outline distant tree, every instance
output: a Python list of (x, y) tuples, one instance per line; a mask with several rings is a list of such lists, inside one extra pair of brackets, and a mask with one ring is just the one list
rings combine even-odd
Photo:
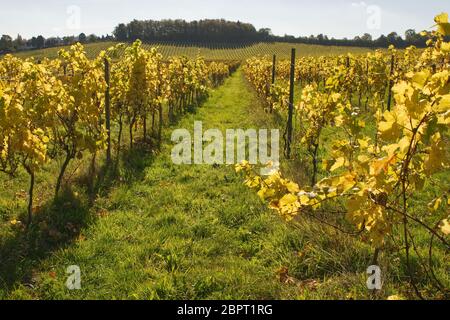
[(381, 35), (375, 42), (375, 46), (380, 47), (387, 47), (389, 42), (388, 41), (387, 37), (385, 35)]
[(63, 44), (66, 45), (70, 45), (74, 43), (75, 43), (75, 37), (73, 36), (66, 36), (64, 37), (63, 38)]
[(61, 45), (62, 41), (60, 38), (54, 37), (52, 37), (45, 40), (45, 46), (48, 47), (53, 47)]
[(96, 42), (99, 40), (99, 36), (98, 38), (95, 34), (90, 34), (87, 38), (87, 42), (91, 43)]
[(36, 48), (37, 46), (37, 38), (35, 37), (33, 37), (27, 41), (27, 45), (32, 48)]
[(27, 45), (27, 41), (24, 39), (22, 37), (19, 33), (16, 38), (13, 42), (13, 46), (15, 50), (19, 50)]
[(133, 20), (128, 26), (128, 32), (129, 40), (134, 41), (138, 39), (143, 39), (144, 37), (144, 24), (137, 20)]
[(36, 38), (36, 45), (35, 47), (39, 49), (44, 48), (45, 44), (45, 38), (41, 35)]
[(387, 39), (388, 45), (393, 45), (397, 47), (401, 47), (403, 44), (403, 39), (395, 32), (391, 32), (393, 33), (388, 34)]
[(78, 40), (79, 42), (84, 44), (85, 42), (86, 44), (87, 38), (86, 34), (82, 33), (80, 33), (78, 37)]
[(272, 30), (269, 28), (263, 28), (258, 31), (258, 32), (262, 41), (270, 40), (273, 35)]
[(405, 33), (405, 41), (410, 45), (414, 45), (418, 47), (422, 47), (426, 46), (427, 37), (423, 37), (420, 33), (415, 33), (417, 32), (413, 29), (408, 29)]
[(12, 38), (8, 35), (2, 35), (2, 37), (0, 39), (0, 52), (10, 52), (14, 50), (13, 42)]
[(296, 40), (295, 36), (291, 35), (285, 34), (284, 39), (284, 41), (292, 43), (294, 43)]
[(362, 41), (368, 42), (372, 42), (373, 40), (372, 35), (371, 35), (367, 33), (365, 33), (361, 38)]
[(128, 34), (127, 27), (125, 24), (121, 23), (115, 29), (113, 33), (114, 37), (119, 41), (127, 41), (128, 39)]
[(414, 29), (408, 29), (405, 33), (405, 40), (408, 42), (413, 42), (417, 40), (417, 35)]

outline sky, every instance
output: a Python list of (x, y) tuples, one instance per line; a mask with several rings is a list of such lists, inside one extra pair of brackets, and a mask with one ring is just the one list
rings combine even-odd
[(252, 0), (99, 0), (0, 0), (0, 34), (7, 34), (14, 37), (19, 34), (26, 38), (38, 35), (46, 37), (70, 35), (77, 35), (82, 32), (89, 34), (94, 33), (98, 35), (111, 34), (117, 24), (126, 23), (134, 19), (184, 19), (189, 21), (210, 18), (223, 18), (229, 20), (253, 23), (258, 28), (269, 28), (277, 35), (289, 34), (296, 36), (305, 36), (323, 34), (337, 38), (350, 38), (367, 33), (375, 37), (395, 31), (402, 36), (407, 29), (423, 30), (432, 28), (434, 16), (442, 12), (450, 12), (450, 0), (429, 0), (425, 1), (411, 0), (282, 0)]

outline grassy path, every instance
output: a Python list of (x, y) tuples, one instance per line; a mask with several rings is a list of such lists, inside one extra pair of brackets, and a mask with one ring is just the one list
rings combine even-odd
[[(243, 186), (241, 178), (235, 175), (233, 168), (225, 166), (173, 166), (170, 156), (171, 146), (166, 144), (162, 153), (153, 159), (146, 159), (136, 164), (142, 171), (134, 183), (121, 185), (112, 189), (108, 196), (96, 201), (94, 209), (101, 217), (83, 231), (78, 240), (66, 248), (58, 250), (42, 261), (33, 276), (33, 289), (21, 285), (11, 293), (12, 297), (51, 299), (174, 299), (269, 299), (292, 298), (292, 287), (280, 282), (276, 272), (281, 265), (279, 243), (289, 234), (284, 224), (265, 208), (252, 191)], [(249, 108), (256, 101), (253, 93), (247, 87), (239, 71), (221, 87), (212, 93), (206, 104), (195, 113), (183, 119), (176, 127), (193, 129), (194, 121), (203, 121), (205, 128), (244, 128), (252, 126)], [(66, 268), (71, 265), (77, 265), (81, 268), (82, 290), (70, 291), (65, 288)]]

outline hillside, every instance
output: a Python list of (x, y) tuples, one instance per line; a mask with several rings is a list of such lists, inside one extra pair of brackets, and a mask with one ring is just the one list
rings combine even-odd
[[(207, 60), (244, 60), (251, 57), (261, 55), (271, 55), (275, 54), (281, 58), (289, 58), (291, 49), (296, 47), (298, 56), (309, 56), (332, 55), (351, 53), (364, 53), (372, 50), (371, 49), (313, 45), (301, 44), (279, 43), (261, 43), (249, 46), (223, 47), (218, 45), (214, 45), (209, 47), (184, 44), (173, 44), (155, 43), (153, 44), (145, 44), (146, 48), (158, 46), (165, 57), (176, 56), (185, 56), (192, 58), (198, 55), (202, 56)], [(59, 50), (65, 47), (57, 47), (55, 48), (50, 48), (17, 53), (17, 57), (26, 58), (33, 57), (37, 59), (48, 58), (56, 58)], [(88, 56), (91, 58), (95, 57), (100, 51), (106, 49), (115, 44), (114, 42), (103, 42), (99, 43), (89, 44), (85, 46)]]

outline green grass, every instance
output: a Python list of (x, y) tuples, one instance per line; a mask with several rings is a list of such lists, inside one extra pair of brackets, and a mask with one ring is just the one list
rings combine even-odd
[[(246, 46), (238, 46), (234, 47), (230, 46), (225, 47), (220, 45), (207, 47), (208, 46), (185, 45), (179, 44), (156, 43), (143, 45), (147, 48), (155, 46), (159, 47), (161, 52), (166, 58), (174, 56), (186, 56), (193, 59), (199, 55), (203, 57), (207, 60), (244, 60), (251, 57), (261, 55), (271, 55), (275, 54), (281, 59), (286, 59), (290, 57), (291, 52), (291, 48), (297, 48), (297, 56), (309, 56), (334, 55), (352, 53), (359, 54), (368, 52), (371, 49), (362, 48), (312, 45), (302, 44), (276, 43), (262, 43)], [(53, 59), (58, 57), (58, 52), (62, 47), (57, 48), (50, 48), (39, 50), (35, 50), (17, 53), (16, 56), (24, 58), (29, 58), (33, 57), (37, 59), (49, 58)], [(101, 42), (101, 43), (86, 44), (86, 52), (90, 58), (97, 56), (99, 52), (106, 49), (116, 44), (113, 42)]]
[[(162, 153), (154, 159), (145, 153), (137, 152), (127, 155), (129, 167), (133, 168), (135, 174), (123, 183), (114, 186), (107, 195), (96, 200), (92, 207), (87, 209), (91, 216), (85, 228), (81, 227), (81, 233), (61, 246), (42, 245), (40, 236), (35, 248), (22, 248), (31, 239), (22, 235), (22, 230), (9, 231), (2, 240), (0, 247), (1, 255), (7, 259), (2, 261), (1, 276), (4, 286), (0, 291), (0, 296), (9, 298), (70, 299), (80, 298), (131, 299), (203, 299), (208, 298), (265, 299), (287, 297), (295, 297), (294, 289), (277, 281), (276, 272), (279, 262), (269, 259), (267, 254), (278, 250), (271, 241), (274, 234), (282, 235), (286, 227), (271, 214), (257, 198), (246, 189), (230, 167), (213, 168), (208, 166), (174, 166), (170, 158), (170, 144), (166, 146)], [(242, 81), (238, 73), (223, 87), (215, 92), (198, 114), (189, 117), (179, 123), (179, 127), (192, 127), (194, 119), (204, 121), (208, 126), (231, 127), (248, 125), (246, 109), (252, 102), (252, 94), (241, 87)], [(65, 287), (65, 269), (70, 265), (80, 265), (82, 272), (83, 290), (75, 292), (68, 291)], [(80, 227), (80, 222), (67, 215), (65, 224), (72, 223)]]
[[(367, 244), (302, 216), (296, 225), (285, 223), (262, 203), (254, 192), (243, 185), (242, 180), (230, 166), (175, 166), (170, 159), (171, 143), (166, 143), (160, 153), (154, 155), (144, 150), (124, 151), (118, 180), (111, 181), (106, 177), (95, 184), (95, 198), (90, 198), (85, 186), (88, 179), (86, 163), (73, 164), (71, 171), (80, 166), (78, 171), (70, 181), (70, 188), (64, 197), (54, 204), (50, 200), (57, 165), (46, 168), (38, 177), (38, 202), (42, 206), (35, 218), (36, 224), (27, 234), (19, 227), (11, 226), (9, 221), (22, 215), (25, 211), (26, 175), (21, 174), (14, 181), (1, 176), (0, 204), (0, 298), (7, 299), (361, 299), (382, 298), (399, 293), (408, 296), (412, 295), (401, 266), (401, 257), (380, 256), (380, 264), (386, 272), (384, 289), (375, 296), (366, 289), (366, 269), (371, 263), (373, 251)], [(253, 91), (239, 70), (219, 88), (213, 91), (205, 104), (165, 133), (165, 142), (169, 141), (171, 132), (175, 128), (193, 128), (194, 121), (203, 121), (204, 129), (211, 128), (276, 128), (280, 125), (272, 116), (264, 113)], [(77, 265), (81, 267), (82, 290), (70, 291), (65, 287), (66, 267)], [(283, 166), (290, 169), (290, 174), (307, 177), (308, 171), (285, 161)]]

